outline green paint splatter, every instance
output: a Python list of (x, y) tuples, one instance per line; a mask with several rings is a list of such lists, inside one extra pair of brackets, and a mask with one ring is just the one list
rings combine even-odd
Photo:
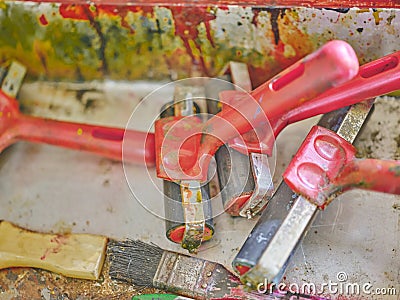
[[(283, 67), (282, 63), (275, 60), (274, 53), (267, 49), (258, 48), (253, 44), (233, 45), (225, 38), (217, 35), (216, 31), (221, 29), (216, 19), (209, 19), (208, 23), (197, 21), (196, 29), (197, 35), (189, 38), (185, 46), (184, 36), (177, 35), (176, 16), (169, 7), (153, 7), (150, 13), (140, 8), (130, 10), (122, 9), (112, 13), (105, 13), (96, 5), (83, 6), (83, 17), (78, 19), (61, 17), (59, 4), (53, 3), (9, 2), (0, 2), (0, 62), (10, 59), (17, 59), (27, 66), (29, 79), (78, 81), (83, 80), (106, 79), (124, 80), (153, 79), (157, 80), (168, 78), (177, 79), (197, 74), (215, 76), (231, 60), (246, 62), (254, 67), (262, 69), (261, 76), (255, 75), (256, 81), (271, 76)], [(199, 13), (218, 15), (219, 7), (199, 9)], [(48, 25), (42, 25), (39, 19), (42, 15), (47, 19)], [(91, 20), (85, 20), (85, 10), (91, 16)], [(230, 25), (230, 31), (235, 32), (235, 25)], [(190, 50), (188, 54), (187, 44)]]
[(389, 169), (390, 172), (394, 173), (395, 176), (400, 176), (400, 164), (399, 166), (395, 166), (390, 168)]

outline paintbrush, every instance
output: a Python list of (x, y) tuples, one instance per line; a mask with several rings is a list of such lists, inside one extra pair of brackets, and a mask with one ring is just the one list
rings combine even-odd
[(180, 295), (197, 299), (247, 299), (251, 300), (272, 299), (293, 299), (293, 295), (297, 299), (322, 299), (319, 297), (296, 294), (286, 292), (273, 292), (270, 294), (265, 294), (257, 292), (249, 292), (236, 276), (220, 264), (206, 260), (177, 253), (165, 250), (155, 245), (151, 245), (138, 240), (115, 241), (111, 240), (108, 245), (108, 257), (110, 264), (109, 276), (113, 279), (123, 281), (139, 286), (150, 286)]

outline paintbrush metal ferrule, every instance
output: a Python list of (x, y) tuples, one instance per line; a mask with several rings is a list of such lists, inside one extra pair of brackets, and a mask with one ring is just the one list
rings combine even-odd
[[(236, 276), (226, 269), (223, 265), (213, 262), (185, 255), (167, 251), (164, 251), (153, 279), (153, 286), (160, 289), (196, 299), (202, 299), (225, 300), (233, 299), (254, 300), (291, 299), (293, 295), (289, 293), (282, 293), (274, 292), (271, 294), (266, 294), (254, 291), (254, 292), (247, 291), (246, 287), (242, 284)], [(296, 299), (304, 299), (302, 295), (298, 294)]]
[(236, 278), (232, 278), (232, 274), (223, 267), (217, 263), (212, 262), (172, 252), (164, 251), (160, 261), (155, 275), (153, 279), (153, 283), (154, 287), (172, 292), (179, 291), (179, 294), (198, 299), (208, 299), (217, 297), (220, 293), (221, 289), (224, 285), (221, 286), (221, 281), (226, 283), (225, 287), (234, 287), (241, 283)]

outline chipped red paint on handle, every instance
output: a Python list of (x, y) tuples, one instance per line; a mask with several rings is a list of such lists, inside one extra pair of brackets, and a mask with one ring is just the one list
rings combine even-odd
[(356, 151), (353, 145), (349, 143), (334, 132), (322, 127), (314, 126), (299, 149), (287, 168), (283, 176), (284, 180), (293, 191), (302, 195), (321, 208), (324, 208), (333, 198), (333, 196), (351, 189), (357, 188), (388, 193), (400, 194), (400, 161), (381, 160), (371, 159), (356, 159), (355, 156)]
[(168, 179), (184, 179), (181, 175), (182, 172), (179, 165), (177, 155), (183, 141), (192, 135), (196, 138), (194, 145), (196, 146), (200, 144), (200, 140), (201, 136), (197, 133), (201, 131), (202, 125), (199, 118), (194, 115), (185, 117), (177, 116), (161, 118), (155, 122), (155, 140), (156, 162), (157, 177)]
[(400, 51), (399, 51), (368, 63), (360, 67), (359, 72), (355, 78), (343, 84), (328, 90), (317, 97), (287, 112), (279, 118), (270, 120), (273, 134), (268, 134), (263, 136), (261, 132), (257, 135), (265, 138), (259, 143), (253, 141), (252, 136), (248, 133), (241, 138), (236, 138), (230, 141), (229, 145), (236, 150), (245, 154), (249, 152), (262, 152), (269, 155), (274, 142), (274, 138), (288, 125), (296, 122), (302, 120), (360, 102), (365, 99), (374, 98), (383, 94), (389, 93), (400, 89)]
[[(358, 73), (358, 61), (353, 49), (345, 41), (331, 41), (318, 50), (288, 68), (250, 93), (253, 98), (250, 97), (248, 101), (243, 101), (222, 111), (204, 124), (193, 129), (189, 138), (181, 139), (182, 143), (179, 149), (169, 146), (166, 138), (161, 155), (161, 148), (156, 146), (158, 160), (157, 165), (157, 176), (168, 180), (189, 179), (198, 179), (205, 180), (209, 163), (212, 156), (220, 146), (236, 136), (241, 135), (265, 123), (270, 119), (278, 118), (305, 101), (312, 99), (328, 89), (341, 84), (353, 78)], [(156, 133), (156, 143), (162, 145), (166, 136), (166, 132)], [(176, 138), (180, 137), (170, 129), (169, 134)], [(164, 158), (168, 156), (169, 166), (164, 165)], [(178, 162), (174, 167), (170, 164)]]
[(357, 188), (393, 194), (400, 194), (400, 161), (371, 159), (358, 159), (347, 164), (337, 177), (331, 182), (329, 193), (343, 192), (352, 189)]
[(98, 126), (68, 122), (57, 121), (48, 119), (28, 116), (20, 114), (16, 100), (7, 96), (0, 91), (0, 108), (1, 113), (0, 122), (0, 150), (19, 140), (23, 140), (32, 142), (43, 143), (79, 150), (89, 151), (102, 156), (116, 160), (122, 160), (122, 146), (123, 142), (127, 144), (125, 148), (124, 160), (128, 162), (142, 165), (155, 166), (154, 135), (132, 130), (128, 130), (117, 128)]
[(355, 78), (339, 86), (325, 92), (318, 97), (291, 111), (278, 122), (274, 121), (278, 125), (274, 125), (274, 131), (278, 133), (284, 128), (278, 123), (289, 124), (320, 114), (324, 114), (331, 111), (360, 102), (366, 99), (374, 98), (381, 95), (395, 91), (400, 89), (400, 51), (394, 53), (381, 58), (361, 66), (359, 72)]
[(330, 181), (336, 177), (343, 168), (343, 167), (354, 159), (356, 151), (353, 145), (349, 143), (335, 133), (323, 127), (314, 126), (289, 164), (283, 176), (285, 181), (292, 190), (314, 201), (323, 195), (329, 187)]

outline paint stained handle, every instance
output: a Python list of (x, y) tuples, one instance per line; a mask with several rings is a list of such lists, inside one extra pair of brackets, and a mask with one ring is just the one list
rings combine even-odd
[(247, 101), (241, 101), (235, 105), (222, 111), (207, 122), (206, 127), (211, 129), (205, 131), (209, 134), (205, 137), (202, 147), (209, 148), (208, 143), (208, 138), (215, 142), (213, 135), (219, 138), (220, 142), (228, 142), (231, 138), (263, 125), (266, 121), (280, 117), (294, 108), (306, 102), (311, 100), (330, 88), (341, 84), (351, 79), (357, 74), (359, 66), (357, 57), (350, 45), (343, 41), (330, 41), (318, 50), (299, 61), (259, 87), (251, 92)]
[(400, 194), (400, 161), (390, 160), (368, 159), (356, 159), (346, 165), (340, 173), (330, 184), (330, 194), (340, 191), (342, 192), (356, 188), (392, 194)]
[(372, 98), (398, 90), (400, 90), (400, 51), (396, 52), (361, 66), (358, 75), (351, 80), (329, 90), (323, 93), (319, 96), (290, 111), (279, 120), (272, 120), (271, 124), (276, 135), (288, 124), (312, 117), (319, 114), (324, 114), (342, 107), (349, 106), (364, 100)]
[[(72, 149), (89, 151), (102, 156), (116, 160), (123, 160), (127, 162), (150, 167), (155, 165), (155, 151), (154, 134), (118, 128), (106, 127), (75, 123), (58, 121), (24, 115), (19, 111), (18, 103), (15, 98), (9, 96), (0, 90), (0, 152), (5, 148), (18, 140), (22, 140), (40, 143), (45, 143)], [(122, 146), (125, 142), (124, 152), (122, 157)]]
[(314, 126), (285, 171), (283, 175), (284, 180), (293, 191), (304, 196), (317, 206), (323, 209), (327, 205), (334, 199), (336, 195), (355, 188), (394, 194), (400, 194), (400, 161), (388, 160), (366, 159), (355, 159), (356, 150), (351, 144), (334, 132), (322, 127)]
[[(154, 134), (129, 130), (118, 128), (96, 126), (69, 122), (65, 122), (20, 115), (16, 120), (15, 125), (11, 130), (16, 140), (24, 140), (34, 142), (45, 143), (77, 150), (82, 150), (87, 151), (112, 159), (120, 161), (124, 158), (124, 161), (140, 165), (145, 165), (149, 167), (155, 165)], [(124, 154), (122, 157), (122, 144), (125, 143), (124, 150)]]
[(0, 222), (0, 269), (15, 267), (28, 267), (39, 268), (63, 275), (69, 277), (93, 280), (98, 280), (102, 269), (105, 256), (105, 251), (107, 244), (107, 237), (85, 234), (47, 234), (29, 231), (5, 221)]
[[(238, 104), (222, 111), (208, 121), (181, 144), (177, 161), (173, 166), (165, 166), (158, 168), (163, 172), (157, 172), (158, 176), (165, 179), (200, 179), (205, 180), (210, 160), (221, 145), (236, 137), (267, 123), (269, 119), (278, 118), (290, 110), (314, 98), (328, 89), (341, 84), (351, 79), (357, 74), (359, 66), (357, 57), (350, 45), (343, 41), (330, 41), (318, 50), (299, 61), (259, 87), (250, 93), (252, 97), (248, 97), (249, 101), (242, 101)], [(166, 147), (167, 151), (163, 153), (165, 158), (169, 153), (178, 150), (172, 147)], [(175, 173), (174, 178), (170, 178), (168, 174), (172, 174), (177, 169), (181, 169), (180, 173)], [(164, 162), (161, 158), (158, 162)]]
[(240, 137), (234, 139), (228, 144), (233, 148), (242, 153), (248, 153), (245, 151), (258, 152), (265, 152), (271, 149), (275, 138), (287, 125), (321, 114), (354, 104), (364, 100), (372, 98), (398, 90), (400, 90), (400, 51), (399, 51), (361, 66), (357, 75), (353, 79), (326, 91), (314, 99), (305, 102), (277, 118), (269, 120), (274, 134), (259, 134), (260, 129), (256, 127), (257, 136), (265, 138), (260, 142), (256, 143), (249, 141), (248, 133), (243, 136), (243, 141)]

